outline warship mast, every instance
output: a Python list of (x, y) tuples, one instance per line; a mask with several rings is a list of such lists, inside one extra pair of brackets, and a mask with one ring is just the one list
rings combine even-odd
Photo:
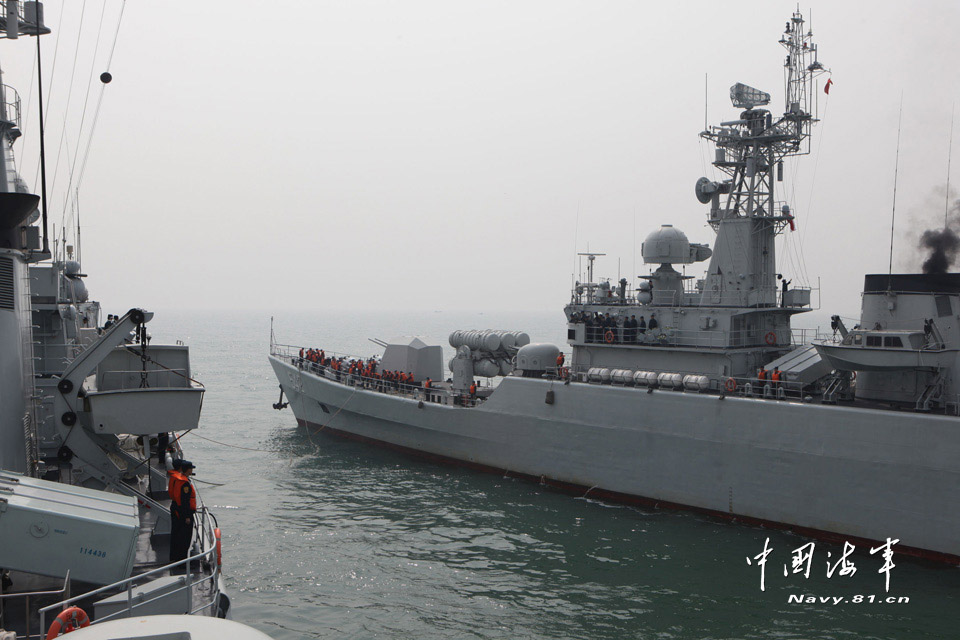
[(738, 119), (711, 126), (699, 135), (717, 145), (714, 166), (729, 177), (719, 182), (703, 177), (696, 182), (695, 193), (701, 203), (711, 205), (708, 221), (717, 233), (714, 255), (708, 270), (701, 303), (712, 306), (773, 307), (777, 305), (777, 295), (774, 239), (788, 225), (794, 228), (794, 215), (784, 200), (778, 199), (775, 184), (783, 181), (783, 162), (785, 158), (809, 153), (811, 129), (815, 121), (813, 84), (816, 77), (827, 71), (817, 59), (817, 48), (801, 14), (797, 12), (792, 15), (779, 42), (787, 51), (784, 64), (785, 110), (776, 120), (770, 110), (759, 108), (770, 104), (770, 94), (738, 82), (730, 88), (730, 98), (734, 107), (744, 109)]

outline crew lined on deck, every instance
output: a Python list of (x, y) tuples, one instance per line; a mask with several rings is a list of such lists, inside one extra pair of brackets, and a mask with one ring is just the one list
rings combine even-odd
[(412, 391), (417, 388), (428, 387), (429, 378), (424, 382), (417, 381), (413, 373), (401, 371), (387, 370), (381, 370), (379, 361), (375, 358), (364, 359), (349, 359), (344, 356), (338, 358), (328, 357), (323, 349), (308, 349), (300, 348), (300, 363), (308, 362), (316, 365), (320, 374), (324, 375), (328, 367), (333, 372), (336, 380), (340, 382), (343, 376), (356, 376), (360, 378), (360, 383), (363, 387), (383, 391), (390, 389), (397, 391)]
[(659, 325), (655, 313), (651, 313), (649, 323), (643, 315), (638, 318), (634, 315), (627, 317), (598, 312), (580, 311), (572, 313), (569, 321), (574, 324), (585, 324), (585, 341), (596, 343), (604, 342), (610, 344), (633, 344), (650, 343), (647, 339), (648, 331), (654, 338)]

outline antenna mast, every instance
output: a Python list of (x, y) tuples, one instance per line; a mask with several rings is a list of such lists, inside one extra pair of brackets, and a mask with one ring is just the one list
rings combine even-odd
[(716, 229), (721, 219), (737, 217), (763, 217), (775, 224), (778, 233), (792, 218), (788, 210), (776, 206), (774, 188), (774, 168), (777, 181), (782, 181), (782, 162), (785, 157), (809, 154), (812, 125), (818, 121), (814, 116), (814, 79), (827, 70), (817, 59), (817, 46), (812, 40), (812, 32), (805, 29), (803, 16), (797, 11), (786, 24), (784, 33), (779, 42), (787, 51), (784, 67), (785, 110), (782, 116), (774, 118), (769, 110), (758, 108), (770, 104), (770, 94), (740, 83), (731, 86), (730, 97), (734, 107), (745, 109), (738, 119), (707, 128), (700, 136), (714, 142), (718, 149), (714, 165), (731, 177), (719, 184), (712, 182), (697, 190), (702, 202), (707, 203), (713, 195), (726, 194), (727, 198), (722, 210), (717, 197), (711, 211), (710, 222)]
[(945, 207), (944, 229), (948, 228), (948, 220), (950, 193), (950, 183), (951, 171), (952, 151), (954, 126), (955, 104), (953, 104), (951, 112), (951, 126), (948, 151), (947, 177), (946, 184)]
[(892, 274), (892, 263), (894, 239), (894, 229), (898, 171), (900, 139), (902, 116), (902, 111), (903, 93), (901, 93), (900, 109), (899, 111), (897, 140), (893, 194), (891, 222), (890, 251), (889, 259), (888, 276)]

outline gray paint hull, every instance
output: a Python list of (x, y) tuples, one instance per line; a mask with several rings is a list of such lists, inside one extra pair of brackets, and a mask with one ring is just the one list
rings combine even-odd
[[(900, 539), (900, 545), (951, 562), (960, 561), (960, 510), (956, 509), (960, 486), (960, 421), (952, 417), (914, 414), (836, 406), (663, 391), (651, 393), (632, 388), (582, 384), (565, 385), (543, 380), (507, 377), (488, 400), (473, 409), (427, 403), (420, 409), (417, 401), (349, 387), (301, 371), (283, 359), (269, 358), (298, 420), (410, 450), (575, 485), (809, 530), (868, 540)], [(554, 390), (554, 404), (544, 403), (548, 389)]]

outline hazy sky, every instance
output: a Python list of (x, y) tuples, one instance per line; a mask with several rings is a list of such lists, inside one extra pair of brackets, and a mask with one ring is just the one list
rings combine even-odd
[[(126, 3), (103, 105), (79, 194), (88, 287), (110, 309), (147, 308), (366, 309), (387, 313), (392, 309), (559, 309), (567, 301), (577, 250), (606, 251), (597, 275), (648, 273), (638, 257), (642, 238), (663, 223), (673, 223), (694, 241), (714, 244), (706, 209), (692, 195), (699, 176), (713, 176), (711, 147), (697, 137), (704, 124), (704, 75), (709, 75), (708, 115), (711, 124), (737, 116), (726, 95), (738, 80), (772, 93), (774, 111), (783, 109), (781, 33), (795, 2), (363, 2), (130, 2)], [(887, 270), (898, 113), (903, 94), (895, 270), (917, 268), (916, 231), (923, 219), (942, 222), (952, 108), (960, 121), (960, 2), (840, 2), (803, 5), (834, 81), (829, 101), (819, 92), (822, 122), (815, 130), (812, 154), (787, 167), (787, 196), (800, 225), (779, 244), (778, 267), (798, 284), (821, 285), (823, 310), (855, 315), (864, 273)], [(80, 129), (88, 79), (105, 69), (121, 2), (46, 2), (46, 21), (55, 31), (42, 41), (49, 102), (47, 129), (49, 162), (62, 155), (50, 198), (51, 220), (60, 225), (71, 158), (84, 150), (100, 85), (94, 85)], [(29, 100), (35, 40), (24, 38), (0, 46), (5, 76), (31, 110), (16, 148), (24, 178), (36, 189), (36, 99)], [(960, 188), (960, 142), (954, 141), (953, 188)]]

